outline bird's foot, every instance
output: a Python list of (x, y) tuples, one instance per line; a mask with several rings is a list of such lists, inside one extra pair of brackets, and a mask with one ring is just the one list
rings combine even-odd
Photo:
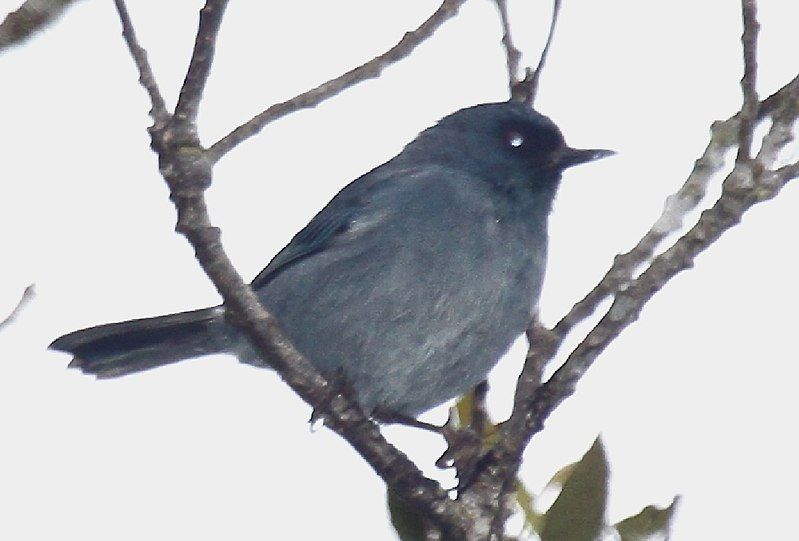
[(448, 444), (447, 449), (436, 462), (436, 466), (440, 468), (455, 467), (458, 480), (458, 488), (463, 488), (469, 485), (484, 454), (483, 438), (472, 428), (468, 426), (457, 426), (453, 415), (451, 414), (446, 424), (440, 428), (440, 432)]

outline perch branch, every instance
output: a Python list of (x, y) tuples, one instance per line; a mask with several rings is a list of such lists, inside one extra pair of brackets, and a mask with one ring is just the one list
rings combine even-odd
[[(654, 258), (644, 272), (632, 279), (633, 271), (650, 258), (659, 242), (680, 226), (687, 207), (694, 208), (702, 198), (710, 175), (721, 166), (721, 153), (732, 146), (749, 144), (739, 124), (746, 122), (746, 115), (743, 111), (724, 123), (715, 123), (711, 143), (676, 199), (688, 204), (667, 203), (664, 213), (633, 251), (617, 258), (612, 269), (589, 295), (591, 299), (583, 306), (576, 306), (549, 334), (533, 325), (531, 331), (543, 344), (533, 343), (521, 376), (512, 417), (502, 426), (498, 445), (489, 453), (480, 482), (489, 483), (492, 477), (505, 481), (504, 491), (518, 466), (522, 452), (533, 435), (541, 430), (546, 419), (552, 411), (574, 392), (577, 383), (600, 353), (629, 325), (633, 322), (649, 299), (679, 272), (691, 267), (696, 256), (712, 244), (726, 231), (739, 223), (743, 214), (755, 204), (773, 198), (799, 171), (799, 165), (791, 164), (775, 170), (768, 170), (773, 161), (761, 161), (751, 164), (749, 159), (739, 160), (722, 183), (722, 194), (712, 207), (704, 211), (696, 224), (669, 248)], [(796, 78), (767, 100), (749, 107), (755, 115), (769, 113), (775, 119), (765, 139), (773, 148), (791, 140), (784, 134), (799, 114)], [(567, 332), (579, 321), (594, 311), (599, 302), (610, 296), (614, 297), (611, 307), (548, 381), (540, 385), (540, 367), (553, 357)], [(533, 389), (532, 394), (522, 395), (523, 388)], [(777, 155), (772, 148), (767, 157)], [(752, 58), (748, 65), (757, 66)]]
[[(211, 183), (214, 162), (199, 144), (194, 124), (191, 120), (196, 113), (204, 82), (213, 59), (214, 44), (225, 1), (208, 0), (202, 12), (195, 53), (203, 56), (201, 60), (192, 59), (187, 76), (181, 94), (187, 103), (183, 119), (166, 113), (166, 121), (150, 128), (153, 149), (158, 153), (160, 170), (169, 187), (178, 215), (176, 229), (185, 236), (194, 248), (197, 259), (223, 298), (229, 320), (242, 330), (259, 352), (290, 386), (324, 418), (328, 426), (343, 437), (372, 467), (393, 491), (435, 523), (447, 538), (477, 540), (471, 527), (472, 518), (464, 507), (451, 499), (437, 483), (425, 477), (405, 455), (385, 440), (376, 424), (366, 417), (354, 401), (344, 392), (321, 376), (312, 364), (298, 352), (282, 332), (276, 319), (265, 310), (254, 293), (237, 272), (223, 249), (220, 230), (211, 223), (203, 193)], [(135, 39), (130, 19), (123, 16), (124, 9), (119, 12), (126, 39), (140, 72), (140, 81), (150, 81), (152, 76), (136, 55), (141, 48)], [(124, 0), (117, 0), (117, 5), (124, 8)]]

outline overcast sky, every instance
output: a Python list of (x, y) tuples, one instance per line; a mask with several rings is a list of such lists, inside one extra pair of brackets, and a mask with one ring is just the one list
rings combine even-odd
[[(146, 134), (148, 104), (123, 41), (112, 2), (79, 1), (56, 25), (24, 45), (0, 54), (0, 229), (3, 238), (0, 314), (8, 314), (27, 285), (35, 282), (37, 295), (0, 337), (0, 539), (212, 539), (263, 540), (279, 534), (297, 538), (391, 539), (382, 483), (344, 442), (327, 430), (309, 431), (310, 409), (271, 372), (239, 364), (229, 357), (211, 357), (102, 383), (65, 368), (69, 358), (45, 349), (55, 337), (81, 327), (215, 304), (220, 301), (184, 240), (173, 232), (174, 214)], [(609, 348), (529, 448), (521, 475), (537, 491), (558, 468), (582, 456), (598, 433), (604, 437), (612, 468), (609, 520), (614, 521), (683, 494), (673, 540), (787, 538), (795, 534), (797, 371), (796, 331), (799, 189), (794, 181), (774, 200), (759, 206), (651, 301), (635, 324)], [(545, 321), (552, 324), (604, 274), (615, 254), (629, 249), (659, 215), (665, 197), (679, 187), (707, 143), (710, 123), (738, 111), (740, 100), (740, 9), (737, 2), (658, 2), (570, 0), (565, 4), (536, 107), (559, 124), (571, 146), (615, 149), (619, 156), (567, 172), (552, 216), (550, 264), (540, 307)], [(226, 248), (242, 274), (250, 278), (346, 183), (396, 154), (415, 134), (458, 107), (507, 99), (505, 64), (493, 3), (473, 0), (409, 59), (318, 107), (278, 121), (226, 157), (217, 168), (209, 199), (213, 219), (223, 229)], [(203, 142), (211, 143), (259, 111), (361, 63), (388, 48), (430, 14), (438, 1), (383, 2), (344, 0), (335, 2), (230, 2), (199, 121)], [(200, 1), (150, 2), (130, 1), (131, 15), (169, 104), (174, 102), (192, 46)], [(795, 2), (761, 1), (760, 93), (767, 96), (799, 72)], [(535, 63), (548, 23), (548, 11), (526, 12), (522, 0), (511, 3), (517, 41)], [(431, 475), (452, 482), (431, 465), (444, 447), (435, 437), (393, 428), (387, 433)], [(520, 347), (493, 374), (491, 405), (498, 419), (508, 414)], [(0, 15), (16, 8), (20, 1), (0, 0)], [(440, 407), (427, 418), (441, 421), (446, 411)]]

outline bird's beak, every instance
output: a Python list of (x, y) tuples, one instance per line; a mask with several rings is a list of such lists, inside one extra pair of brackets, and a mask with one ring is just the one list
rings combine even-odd
[(560, 150), (555, 152), (553, 159), (553, 164), (557, 169), (564, 170), (570, 167), (614, 155), (616, 152), (610, 150), (598, 149), (576, 149), (565, 146)]

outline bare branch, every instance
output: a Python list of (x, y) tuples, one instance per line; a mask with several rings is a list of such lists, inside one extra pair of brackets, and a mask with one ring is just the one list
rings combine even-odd
[(749, 162), (751, 155), (752, 140), (757, 112), (758, 98), (756, 87), (757, 69), (757, 41), (759, 30), (759, 24), (756, 18), (757, 7), (756, 0), (742, 0), (743, 31), (741, 40), (743, 47), (744, 72), (741, 82), (741, 86), (743, 97), (743, 105), (741, 109), (739, 131), (739, 147), (736, 162)]
[(179, 96), (174, 116), (178, 120), (192, 123), (196, 121), (200, 102), (210, 71), (215, 51), (216, 39), (227, 4), (227, 0), (208, 0), (200, 12), (199, 29), (189, 67), (182, 87)]
[(769, 131), (763, 139), (759, 152), (755, 159), (766, 169), (772, 168), (777, 159), (779, 151), (794, 139), (793, 126), (799, 116), (799, 108), (794, 105), (799, 99), (799, 77), (786, 86), (784, 103), (772, 115), (772, 124)]
[(541, 385), (544, 371), (546, 366), (556, 352), (561, 340), (558, 335), (541, 324), (536, 316), (525, 333), (529, 346), (523, 369), (519, 376), (516, 387), (514, 399), (514, 409), (523, 407), (524, 403), (534, 394)]
[[(711, 178), (723, 165), (723, 157), (725, 152), (739, 143), (744, 113), (740, 112), (726, 120), (715, 122), (712, 127), (710, 141), (683, 185), (676, 193), (668, 197), (661, 215), (633, 249), (616, 257), (612, 266), (594, 288), (572, 307), (570, 311), (556, 324), (547, 340), (541, 340), (528, 354), (528, 360), (532, 358), (537, 365), (547, 364), (555, 355), (563, 340), (576, 325), (592, 314), (602, 302), (628, 283), (636, 269), (648, 262), (664, 239), (682, 227), (684, 217), (695, 208), (704, 197)], [(771, 115), (774, 123), (769, 133), (765, 138), (757, 159), (766, 168), (771, 167), (777, 151), (792, 139), (791, 128), (799, 111), (793, 104), (799, 99), (799, 75), (755, 107), (755, 118), (753, 124)], [(539, 368), (531, 368), (534, 373)]]
[(509, 85), (509, 90), (512, 96), (514, 89), (519, 81), (519, 70), (521, 53), (515, 45), (513, 41), (510, 26), (506, 0), (495, 0), (496, 5), (499, 13), (503, 34), (501, 41), (506, 53)]
[(735, 116), (723, 122), (715, 122), (711, 129), (711, 139), (701, 157), (696, 160), (693, 169), (680, 189), (666, 199), (662, 213), (651, 228), (629, 252), (617, 255), (611, 268), (594, 288), (582, 299), (575, 304), (553, 329), (554, 335), (559, 339), (565, 337), (576, 324), (593, 314), (600, 303), (627, 284), (638, 267), (650, 260), (659, 244), (669, 235), (682, 227), (684, 217), (695, 208), (704, 197), (711, 179), (723, 166), (724, 153), (735, 144), (739, 119)]
[[(799, 164), (792, 164), (758, 177), (753, 176), (745, 184), (750, 187), (742, 189), (740, 183), (725, 183), (725, 191), (716, 203), (703, 213), (697, 224), (693, 227), (670, 248), (654, 259), (650, 267), (630, 284), (626, 290), (618, 294), (607, 313), (548, 381), (543, 385), (531, 404), (531, 410), (542, 424), (544, 418), (568, 396), (574, 392), (575, 385), (596, 358), (619, 334), (624, 328), (637, 319), (639, 312), (650, 298), (678, 273), (691, 267), (696, 256), (717, 240), (724, 232), (739, 223), (743, 213), (756, 204), (772, 198), (791, 180), (799, 174)], [(733, 171), (728, 178), (742, 174), (752, 174), (750, 170), (745, 172)]]
[(525, 75), (523, 79), (518, 79), (519, 63), (521, 54), (514, 44), (512, 38), (506, 0), (495, 0), (498, 10), (503, 31), (502, 43), (506, 53), (509, 78), (509, 87), (512, 100), (523, 102), (533, 107), (535, 98), (537, 94), (540, 77), (546, 62), (552, 43), (561, 5), (561, 0), (553, 0), (553, 10), (546, 42), (540, 56), (538, 64), (534, 70), (530, 67), (525, 68)]
[(37, 32), (51, 24), (64, 13), (64, 11), (76, 0), (26, 0), (16, 11), (9, 13), (0, 25), (0, 51), (11, 46), (20, 44)]
[(763, 184), (770, 187), (770, 191), (764, 194), (765, 198), (769, 199), (774, 197), (782, 187), (788, 183), (789, 181), (799, 177), (799, 161), (798, 161), (791, 164), (781, 167), (774, 171), (769, 175), (765, 175)]
[(12, 322), (18, 315), (24, 307), (24, 306), (30, 302), (35, 295), (35, 289), (33, 283), (32, 285), (27, 286), (17, 304), (8, 316), (1, 321), (0, 322), (0, 330), (1, 330)]
[(123, 29), (123, 36), (139, 72), (139, 82), (147, 92), (152, 106), (149, 113), (157, 125), (167, 122), (168, 114), (164, 101), (147, 58), (147, 53), (139, 44), (124, 0), (115, 0), (115, 5), (117, 9)]
[[(437, 483), (424, 477), (412, 461), (385, 440), (376, 424), (367, 418), (347, 392), (321, 375), (312, 364), (297, 351), (280, 330), (279, 324), (233, 267), (221, 244), (221, 231), (210, 222), (203, 191), (211, 184), (213, 166), (223, 155), (273, 121), (299, 109), (312, 107), (361, 81), (379, 76), (385, 67), (405, 57), (455, 13), (466, 0), (445, 0), (434, 14), (385, 53), (344, 74), (287, 101), (273, 105), (205, 150), (200, 146), (194, 123), (211, 65), (216, 39), (227, 1), (208, 0), (202, 11), (195, 46), (174, 116), (167, 113), (143, 50), (138, 46), (122, 0), (116, 0), (125, 36), (152, 103), (155, 126), (149, 132), (179, 217), (176, 229), (190, 241), (201, 265), (224, 299), (228, 316), (286, 382), (326, 420), (326, 424), (349, 442), (396, 494), (432, 521), (446, 539), (483, 539), (492, 533), (498, 539), (510, 508), (508, 499), (524, 448), (554, 409), (574, 392), (576, 384), (600, 353), (636, 318), (647, 301), (675, 275), (691, 266), (695, 257), (737, 223), (748, 208), (773, 196), (799, 172), (799, 162), (771, 171), (772, 159), (791, 137), (790, 129), (799, 114), (798, 85), (794, 81), (760, 104), (755, 90), (756, 26), (754, 0), (744, 0), (744, 51), (748, 56), (743, 83), (744, 106), (739, 114), (714, 126), (711, 141), (682, 188), (667, 201), (663, 214), (634, 249), (618, 257), (604, 279), (551, 330), (534, 325), (527, 334), (532, 344), (518, 385), (513, 415), (500, 429), (499, 443), (488, 453), (474, 482), (453, 502)], [(535, 72), (528, 69), (524, 80), (517, 81), (518, 53), (511, 39), (505, 0), (496, 0), (502, 21), (511, 89), (532, 105), (553, 38), (561, 1), (555, 0), (548, 38)], [(681, 227), (684, 216), (704, 198), (710, 176), (721, 168), (724, 151), (738, 144), (740, 159), (723, 184), (722, 197), (672, 246), (654, 258), (655, 251), (664, 238)], [(595, 311), (599, 303), (611, 296), (615, 298), (609, 310), (549, 380), (541, 384), (543, 369), (574, 325)], [(750, 158), (753, 125), (768, 113), (774, 121), (756, 161)], [(634, 272), (647, 262), (650, 266), (635, 279)]]
[(532, 72), (528, 71), (524, 81), (518, 85), (526, 88), (526, 96), (524, 101), (532, 107), (535, 99), (537, 95), (539, 80), (547, 59), (553, 38), (561, 6), (561, 0), (553, 0), (553, 9), (548, 36), (537, 66)]
[[(575, 326), (593, 313), (602, 302), (628, 283), (636, 269), (648, 262), (664, 239), (682, 227), (684, 217), (695, 208), (704, 197), (712, 176), (721, 169), (725, 152), (736, 145), (739, 131), (740, 113), (722, 121), (717, 121), (712, 125), (710, 142), (680, 189), (666, 200), (663, 211), (652, 227), (630, 251), (616, 256), (613, 264), (597, 285), (570, 309), (551, 331), (552, 335), (546, 340), (539, 340), (535, 351), (528, 352), (528, 357), (538, 357), (536, 361), (545, 364), (553, 358), (562, 341)], [(785, 143), (789, 141), (791, 127), (798, 109), (790, 104), (795, 103), (799, 94), (799, 77), (796, 77), (761, 103), (758, 109), (757, 122), (770, 115), (779, 126)], [(771, 142), (767, 135), (760, 153), (776, 153), (778, 141)], [(767, 168), (773, 164), (764, 158), (758, 158)]]
[[(372, 467), (394, 492), (432, 521), (448, 539), (476, 540), (471, 524), (472, 518), (463, 505), (453, 501), (437, 483), (425, 477), (405, 455), (385, 440), (376, 424), (366, 417), (355, 401), (336, 385), (326, 380), (306, 358), (299, 353), (281, 331), (278, 322), (261, 304), (258, 298), (237, 272), (222, 247), (220, 230), (211, 223), (203, 193), (211, 183), (214, 160), (210, 159), (210, 152), (200, 147), (192, 118), (197, 109), (210, 64), (224, 3), (208, 0), (201, 17), (194, 54), (203, 58), (192, 57), (182, 96), (185, 117), (179, 118), (164, 111), (165, 121), (156, 123), (150, 130), (153, 149), (158, 153), (161, 173), (167, 183), (178, 214), (176, 230), (183, 234), (194, 248), (197, 259), (223, 298), (227, 316), (234, 325), (241, 329), (257, 350), (296, 393), (312, 406), (330, 428), (342, 436)], [(126, 38), (142, 79), (148, 81), (146, 88), (157, 88), (141, 49), (136, 42), (129, 19), (125, 17), (124, 4), (118, 0), (123, 25), (127, 28)], [(149, 92), (154, 112), (161, 109), (156, 103), (157, 93)]]
[[(755, 204), (773, 198), (787, 182), (799, 175), (799, 162), (775, 170), (763, 172), (760, 168), (736, 168), (725, 181), (722, 195), (712, 207), (704, 211), (698, 222), (670, 248), (653, 259), (652, 264), (622, 291), (616, 293), (614, 301), (603, 317), (549, 380), (538, 388), (521, 411), (514, 410), (513, 415), (503, 426), (498, 446), (490, 452), (487, 470), (505, 471), (504, 475), (512, 476), (521, 458), (521, 453), (533, 435), (541, 430), (546, 419), (564, 400), (573, 394), (577, 383), (601, 352), (630, 324), (635, 321), (644, 305), (670, 280), (680, 272), (691, 267), (696, 256), (716, 241), (726, 231), (739, 223), (742, 215)], [(745, 182), (729, 180), (743, 175), (749, 176)]]
[[(290, 342), (281, 331), (275, 318), (264, 309), (254, 292), (243, 280), (231, 263), (220, 242), (221, 232), (210, 221), (202, 190), (210, 185), (212, 164), (199, 148), (191, 150), (184, 147), (172, 153), (168, 150), (159, 154), (163, 171), (179, 216), (177, 230), (184, 234), (194, 248), (197, 259), (223, 298), (229, 319), (242, 330), (260, 354), (294, 391), (307, 402), (325, 419), (326, 425), (339, 434), (355, 449), (400, 497), (421, 511), (454, 539), (467, 539), (469, 519), (462, 508), (452, 501), (436, 482), (426, 478), (406, 456), (386, 441), (376, 424), (367, 418), (351, 397), (320, 375), (316, 369)], [(177, 123), (174, 127), (153, 133), (154, 147), (169, 149), (168, 140), (188, 140), (183, 135), (171, 133), (186, 123)]]
[[(787, 182), (799, 175), (799, 162), (784, 166), (774, 171), (768, 170), (778, 149), (792, 139), (785, 135), (799, 115), (799, 78), (796, 78), (756, 107), (756, 115), (772, 115), (772, 128), (763, 141), (773, 149), (759, 153), (771, 161), (738, 162), (722, 183), (722, 195), (711, 208), (704, 211), (696, 224), (669, 248), (654, 258), (644, 272), (633, 280), (632, 272), (649, 258), (666, 233), (676, 230), (677, 222), (667, 215), (673, 211), (683, 217), (686, 205), (667, 204), (664, 214), (631, 252), (617, 257), (613, 267), (594, 290), (568, 313), (550, 333), (534, 325), (528, 333), (531, 340), (530, 352), (520, 377), (512, 416), (501, 427), (500, 443), (490, 452), (477, 482), (504, 492), (517, 469), (524, 449), (534, 434), (542, 430), (545, 420), (563, 401), (574, 393), (577, 383), (598, 356), (638, 315), (650, 298), (678, 273), (691, 267), (696, 256), (716, 241), (727, 230), (739, 223), (743, 214), (755, 204), (773, 198)], [(738, 142), (740, 113), (726, 121), (714, 123), (711, 142), (686, 183), (676, 195), (693, 208), (704, 194), (709, 175), (717, 169), (724, 151)], [(610, 308), (547, 382), (539, 384), (541, 367), (553, 358), (565, 335), (573, 326), (595, 310), (599, 302), (612, 295), (614, 299)], [(499, 480), (506, 480), (505, 485), (498, 485)]]
[(385, 68), (408, 56), (417, 46), (433, 35), (442, 24), (455, 15), (465, 0), (445, 0), (438, 9), (416, 29), (406, 33), (397, 44), (384, 53), (361, 65), (339, 76), (288, 100), (271, 106), (250, 120), (235, 129), (209, 148), (210, 159), (215, 162), (237, 145), (259, 132), (268, 124), (294, 111), (313, 107), (352, 86), (363, 81), (379, 77)]

